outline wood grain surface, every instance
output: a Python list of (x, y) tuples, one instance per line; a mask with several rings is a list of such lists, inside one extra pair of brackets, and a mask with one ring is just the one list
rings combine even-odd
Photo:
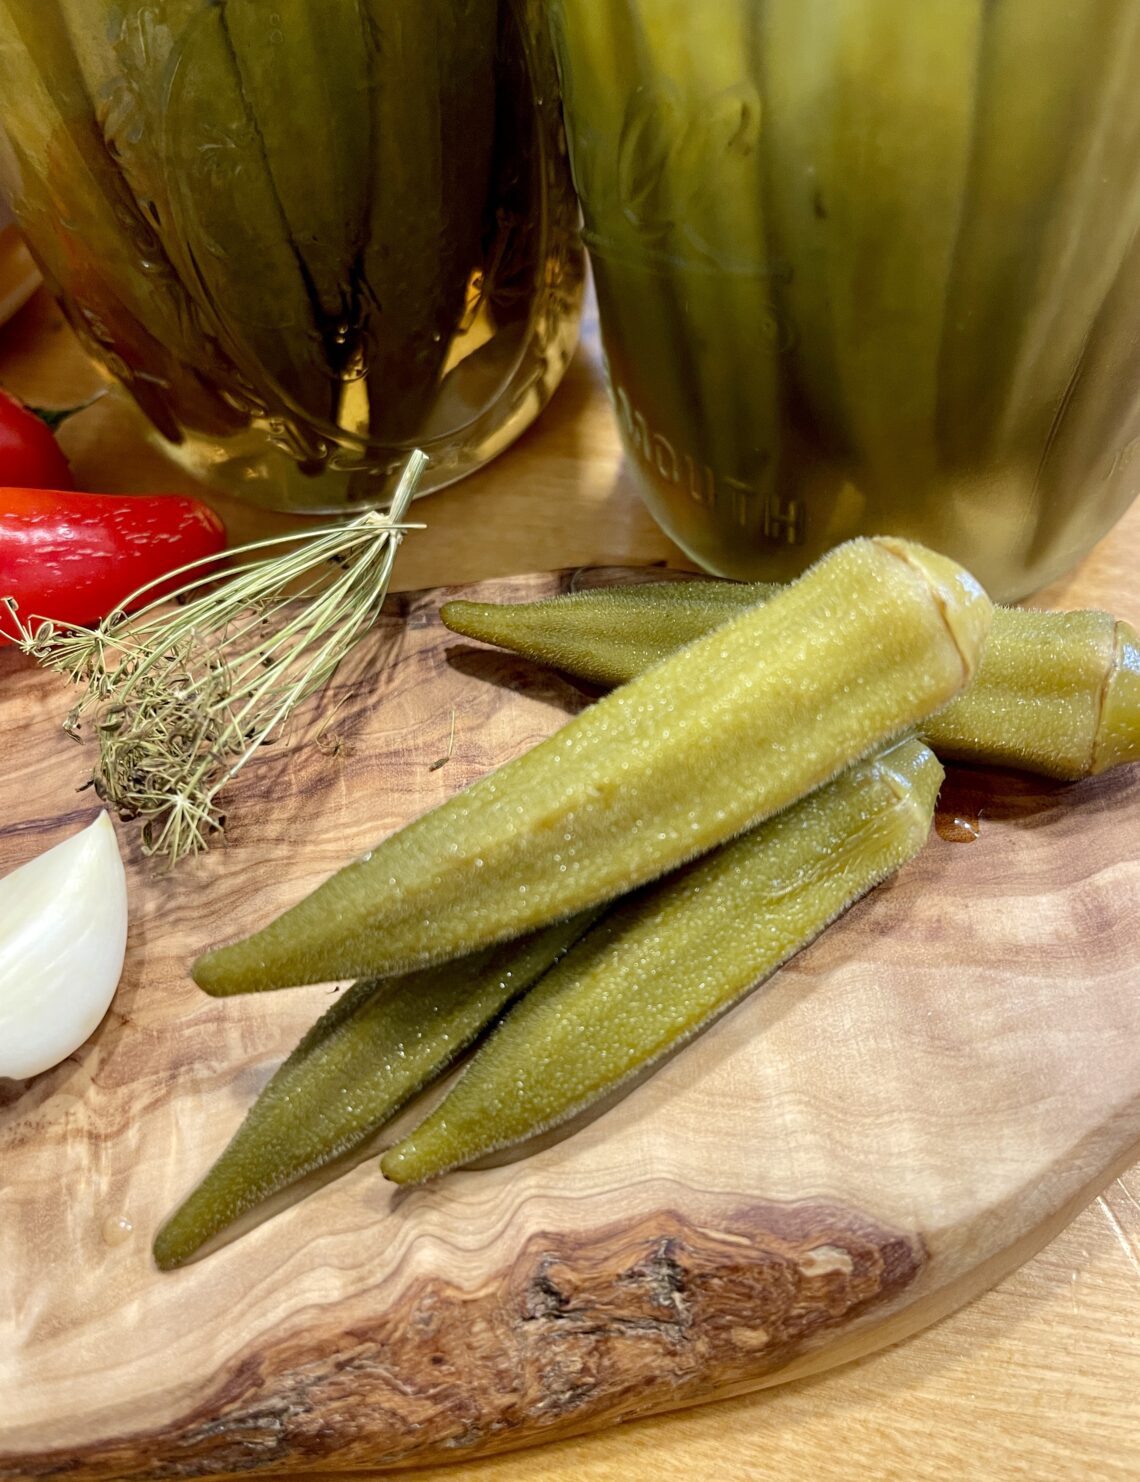
[[(903, 875), (609, 1113), (531, 1159), (393, 1198), (368, 1162), (191, 1269), (163, 1279), (146, 1262), (149, 1225), (224, 1141), (253, 1093), (328, 995), (318, 988), (239, 1005), (203, 1003), (184, 977), (188, 953), (237, 918), (254, 921), (407, 816), (559, 722), (587, 697), (528, 666), (442, 645), (430, 596), (405, 598), (345, 686), (335, 734), (265, 759), (225, 853), (158, 882), (123, 833), (136, 893), (128, 970), (112, 1013), (89, 1046), (60, 1070), (7, 1093), (0, 1113), (2, 1306), (0, 1476), (74, 1471), (111, 1477), (460, 1458), (523, 1438), (548, 1438), (773, 1377), (790, 1378), (926, 1323), (1027, 1255), (1121, 1171), (1066, 1239), (988, 1297), (921, 1338), (820, 1380), (465, 1468), (474, 1477), (680, 1475), (806, 1475), (1131, 1476), (1137, 1468), (1136, 1174), (1123, 1171), (1140, 1138), (1137, 780), (1132, 774), (1066, 789), (995, 775), (956, 773), (946, 811), (982, 820), (976, 843), (936, 841)], [(487, 475), (429, 501), (430, 531), (407, 545), (435, 580), (609, 558), (678, 559), (632, 500), (588, 354), (542, 425)], [(91, 817), (78, 751), (55, 732), (61, 695), (12, 654), (0, 661), (7, 766), (0, 789), (0, 872)], [(75, 396), (84, 375), (50, 309), (35, 300), (0, 355), (0, 378)], [(118, 487), (156, 486), (156, 461), (128, 417), (104, 405), (70, 433), (77, 466)], [(1134, 514), (1049, 601), (1103, 603), (1137, 620), (1134, 574), (1140, 527)], [(453, 759), (432, 772), (455, 710)]]

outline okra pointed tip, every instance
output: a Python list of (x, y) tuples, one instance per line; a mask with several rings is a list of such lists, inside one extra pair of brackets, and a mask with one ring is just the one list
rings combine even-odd
[(440, 607), (440, 617), (445, 627), (460, 636), (519, 652), (526, 635), (542, 625), (541, 614), (551, 606), (549, 600), (530, 603), (510, 604), (454, 599)]
[(481, 619), (486, 619), (492, 604), (478, 603), (463, 599), (452, 599), (441, 606), (439, 615), (444, 626), (463, 636), (478, 636), (482, 627)]
[(156, 1266), (160, 1271), (167, 1272), (177, 1269), (188, 1261), (197, 1248), (196, 1244), (187, 1242), (178, 1236), (177, 1229), (172, 1227), (174, 1221), (169, 1221), (157, 1233), (152, 1244), (152, 1255)]
[(227, 996), (235, 990), (227, 986), (224, 971), (219, 974), (218, 965), (219, 958), (224, 958), (225, 949), (213, 949), (199, 956), (191, 966), (190, 975), (197, 986), (208, 995), (218, 997)]
[(262, 932), (203, 952), (191, 965), (190, 976), (198, 987), (209, 996), (219, 998), (299, 986), (334, 978), (364, 976), (351, 969), (343, 973), (324, 973), (306, 960), (290, 959), (288, 942), (283, 955), (271, 922)]
[(292, 986), (292, 980), (281, 981), (281, 974), (273, 970), (277, 965), (264, 959), (264, 955), (252, 956), (243, 940), (229, 945), (209, 950), (197, 958), (191, 966), (190, 975), (197, 986), (209, 996), (219, 998), (239, 995), (257, 990)]
[(1128, 622), (1118, 620), (1115, 631), (1115, 643), (1112, 666), (1104, 691), (1100, 720), (1094, 743), (1092, 772), (1099, 773), (1121, 764), (1140, 760), (1140, 636)]
[(431, 1169), (426, 1172), (418, 1167), (417, 1146), (413, 1138), (405, 1142), (397, 1144), (385, 1152), (380, 1159), (380, 1169), (383, 1176), (389, 1181), (401, 1186), (414, 1184), (422, 1181), (430, 1175)]

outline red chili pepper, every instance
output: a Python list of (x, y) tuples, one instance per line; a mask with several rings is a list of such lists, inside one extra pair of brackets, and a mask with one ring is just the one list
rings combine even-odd
[(0, 486), (71, 490), (74, 484), (69, 465), (46, 422), (7, 393), (0, 390)]
[[(226, 543), (225, 527), (214, 511), (194, 499), (175, 495), (104, 495), (67, 491), (0, 487), (0, 598), (14, 597), (22, 623), (44, 617), (63, 625), (88, 625), (110, 614), (141, 587), (193, 561), (221, 553)], [(153, 600), (181, 584), (178, 578), (149, 589), (142, 601)], [(0, 644), (15, 635), (10, 616), (0, 607)]]

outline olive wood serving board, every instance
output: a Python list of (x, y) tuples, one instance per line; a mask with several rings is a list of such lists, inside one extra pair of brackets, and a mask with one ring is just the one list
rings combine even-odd
[[(148, 1254), (155, 1226), (224, 1146), (260, 1086), (337, 990), (328, 985), (216, 1002), (198, 993), (186, 971), (199, 949), (259, 925), (385, 834), (549, 733), (593, 698), (590, 688), (447, 634), (436, 615), (445, 594), (519, 600), (623, 575), (607, 570), (519, 577), (391, 598), (380, 628), (344, 669), (309, 727), (261, 756), (236, 789), (227, 846), (168, 875), (140, 855), (134, 829), (119, 826), (133, 906), (126, 969), (112, 1009), (92, 1039), (60, 1067), (26, 1083), (0, 1081), (0, 1477), (167, 1478), (310, 1468), (391, 1467), (474, 1457), (813, 1373), (906, 1336), (988, 1287), (1039, 1247), (1140, 1152), (1140, 767), (1072, 786), (993, 771), (950, 770), (936, 834), (920, 856), (694, 1042), (595, 1118), (530, 1155), (402, 1192), (383, 1182), (372, 1155), (182, 1271), (159, 1275)], [(69, 699), (62, 684), (10, 650), (0, 654), (4, 765), (0, 778), (0, 875), (92, 820), (99, 803), (81, 784), (90, 756), (58, 730)]]

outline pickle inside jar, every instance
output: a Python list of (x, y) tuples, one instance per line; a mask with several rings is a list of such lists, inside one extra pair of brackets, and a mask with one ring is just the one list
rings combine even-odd
[[(516, 409), (509, 395), (539, 331), (564, 351), (568, 329), (535, 322), (540, 308), (573, 327), (579, 291), (568, 185), (551, 153), (556, 96), (537, 0), (284, 0), (269, 9), (252, 0), (207, 7), (196, 0), (84, 5), (78, 0), (0, 0), (0, 67), (32, 85), (6, 88), (1, 115), (10, 141), (6, 180), (56, 292), (99, 360), (128, 384), (167, 439), (212, 439), (228, 458), (253, 463), (256, 440), (232, 436), (251, 425), (313, 474), (356, 467), (386, 475), (412, 444), (462, 465)], [(85, 213), (82, 232), (68, 231), (69, 213), (88, 199), (94, 170), (109, 208)], [(42, 91), (59, 97), (59, 78), (67, 82), (66, 105), (55, 118), (32, 114)], [(347, 480), (332, 481), (340, 499), (363, 497)], [(77, 135), (91, 141), (87, 158), (75, 160)], [(248, 497), (274, 502), (251, 485)]]
[[(707, 570), (739, 579), (791, 580), (826, 548), (859, 534), (890, 533), (936, 547), (970, 568), (996, 600), (1014, 601), (1062, 574), (1112, 525), (1140, 489), (1139, 463), (1126, 455), (1140, 432), (1140, 403), (1122, 389), (1118, 371), (1135, 360), (1137, 309), (1128, 289), (1140, 260), (1140, 11), (1125, 0), (1042, 6), (1035, 0), (932, 0), (919, 8), (887, 0), (731, 0), (712, 8), (666, 0), (559, 0), (553, 7), (572, 156), (599, 293), (601, 328), (619, 425), (645, 497), (664, 530)], [(728, 136), (716, 126), (727, 101), (755, 98)], [(709, 232), (708, 200), (719, 200), (721, 235)]]

